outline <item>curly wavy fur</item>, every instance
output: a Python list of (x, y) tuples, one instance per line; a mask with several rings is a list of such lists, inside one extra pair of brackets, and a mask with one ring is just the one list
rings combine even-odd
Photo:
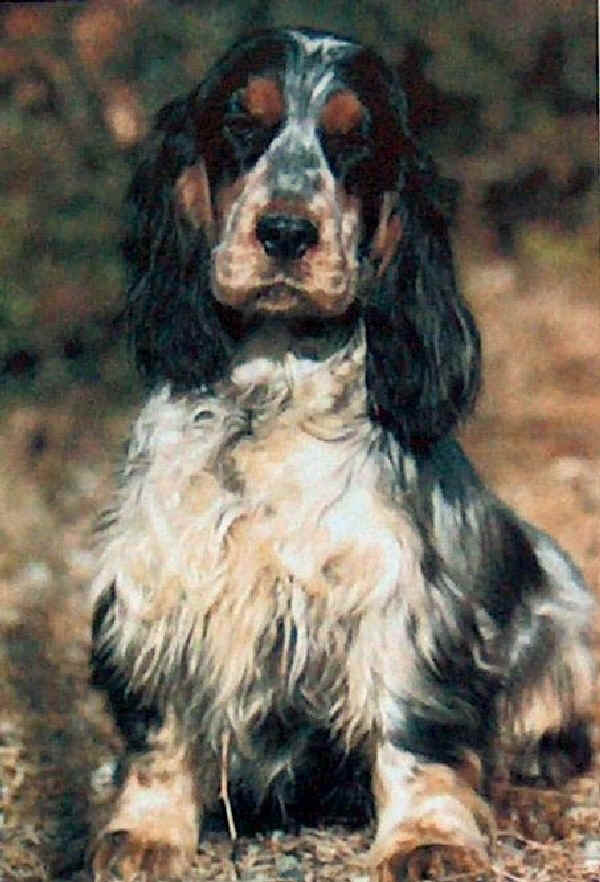
[(336, 36), (304, 30), (262, 33), (235, 46), (191, 95), (164, 108), (132, 185), (125, 252), (129, 267), (128, 316), (138, 364), (154, 390), (135, 425), (120, 494), (106, 528), (95, 594), (92, 661), (95, 683), (106, 690), (128, 747), (114, 813), (91, 847), (95, 875), (118, 869), (126, 879), (143, 869), (155, 877), (182, 874), (194, 853), (202, 817), (218, 803), (223, 778), (246, 799), (236, 816), (272, 796), (292, 814), (319, 791), (335, 791), (349, 768), (346, 815), (355, 811), (356, 767), (368, 777), (376, 823), (371, 872), (380, 882), (401, 879), (411, 861), (429, 845), (485, 859), (493, 838), (493, 818), (482, 794), (497, 751), (518, 746), (529, 771), (550, 780), (563, 770), (578, 772), (591, 760), (586, 720), (594, 676), (590, 640), (592, 599), (575, 568), (549, 537), (518, 518), (483, 486), (451, 432), (473, 404), (479, 384), (480, 346), (472, 315), (456, 288), (444, 206), (447, 189), (406, 128), (404, 98), (393, 75), (373, 52)]

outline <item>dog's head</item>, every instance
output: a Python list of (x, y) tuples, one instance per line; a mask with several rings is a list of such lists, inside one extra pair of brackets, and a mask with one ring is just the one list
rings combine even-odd
[(371, 417), (391, 428), (404, 446), (426, 447), (450, 430), (474, 399), (479, 377), (479, 341), (472, 317), (456, 289), (443, 200), (444, 187), (430, 161), (418, 149), (407, 128), (405, 100), (395, 76), (372, 50), (330, 34), (290, 30), (263, 32), (234, 46), (187, 98), (173, 102), (160, 112), (148, 150), (129, 192), (132, 214), (124, 249), (130, 266), (129, 315), (139, 365), (151, 381), (167, 379), (181, 388), (212, 384), (223, 375), (243, 330), (272, 315), (298, 328), (305, 322), (353, 326), (359, 318), (365, 322), (367, 341), (366, 383)]

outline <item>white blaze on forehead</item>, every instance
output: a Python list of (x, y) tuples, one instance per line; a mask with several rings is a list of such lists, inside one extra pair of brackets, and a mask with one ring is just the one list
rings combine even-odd
[(268, 167), (267, 179), (271, 187), (273, 196), (307, 201), (313, 198), (315, 189), (318, 188), (320, 179), (329, 169), (319, 139), (314, 120), (306, 115), (299, 115), (290, 117), (280, 133), (272, 142), (265, 156)]
[(350, 42), (331, 36), (312, 36), (296, 31), (291, 31), (297, 47), (301, 49), (302, 55), (300, 59), (289, 57), (285, 80), (285, 87), (289, 116), (309, 114), (316, 117), (335, 85), (335, 73), (332, 67), (335, 61), (347, 54), (348, 49), (354, 45)]
[(282, 129), (280, 133), (274, 138), (267, 152), (267, 154), (284, 147), (288, 141), (293, 148), (301, 147), (307, 149), (311, 149), (316, 145), (320, 147), (318, 139), (316, 135), (314, 123), (310, 120), (306, 119), (291, 118)]
[(302, 118), (307, 117), (316, 118), (331, 91), (335, 81), (335, 73), (330, 69), (323, 69), (320, 65), (314, 69), (290, 66), (286, 72), (285, 81), (285, 88), (287, 100), (287, 110), (288, 118)]
[(311, 104), (319, 108), (323, 105), (331, 90), (331, 87), (334, 81), (334, 76), (333, 71), (329, 71), (324, 75), (320, 76), (314, 83), (311, 90)]
[(330, 56), (338, 55), (341, 50), (354, 45), (353, 43), (347, 40), (331, 35), (320, 36), (307, 34), (296, 30), (290, 31), (297, 44), (301, 46), (308, 56), (321, 52), (326, 60)]

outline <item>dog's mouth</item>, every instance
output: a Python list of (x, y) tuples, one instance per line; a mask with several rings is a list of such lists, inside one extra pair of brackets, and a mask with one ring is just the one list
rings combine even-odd
[(293, 318), (314, 316), (322, 314), (318, 302), (300, 287), (286, 281), (280, 280), (260, 287), (250, 293), (241, 307), (241, 311), (247, 315), (267, 315), (284, 316)]
[(310, 303), (304, 292), (286, 282), (277, 282), (277, 283), (260, 288), (251, 299), (250, 307), (253, 311), (270, 314), (275, 313), (296, 313), (300, 310), (306, 311)]
[(315, 286), (286, 272), (277, 272), (269, 277), (257, 278), (254, 284), (246, 284), (242, 286), (223, 286), (214, 278), (214, 295), (216, 300), (247, 318), (275, 316), (282, 318), (313, 318), (330, 319), (343, 315), (355, 298), (356, 293), (352, 279), (347, 279), (340, 273), (334, 280), (334, 285)]

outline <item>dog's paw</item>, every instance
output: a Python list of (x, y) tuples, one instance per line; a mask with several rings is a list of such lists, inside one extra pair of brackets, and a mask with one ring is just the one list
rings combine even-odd
[(379, 747), (374, 778), (374, 787), (378, 818), (377, 833), (369, 855), (373, 882), (412, 882), (428, 874), (427, 878), (440, 878), (440, 874), (475, 874), (478, 879), (490, 865), (489, 855), (495, 844), (495, 821), (490, 807), (477, 791), (481, 777), (481, 764), (475, 755), (465, 755), (464, 762), (455, 768), (437, 763), (424, 763), (410, 753), (399, 750), (388, 742)]
[(199, 810), (195, 801), (190, 777), (183, 769), (172, 768), (169, 774), (160, 775), (154, 767), (142, 771), (133, 764), (107, 823), (100, 831), (92, 843), (89, 856), (94, 882), (109, 882), (113, 879), (120, 879), (124, 882), (151, 882), (155, 880), (179, 878), (187, 872), (193, 860), (197, 845), (199, 822)]
[(97, 838), (92, 850), (91, 865), (94, 882), (111, 882), (114, 878), (128, 882), (132, 880), (148, 880), (179, 879), (189, 870), (193, 855), (178, 843), (172, 843), (144, 837), (139, 831), (134, 832), (110, 829), (101, 833)]
[(420, 880), (458, 878), (470, 881), (484, 882), (486, 869), (489, 869), (489, 860), (486, 854), (470, 847), (464, 847), (444, 845), (420, 846), (410, 853), (395, 854), (384, 860), (375, 868), (373, 876), (374, 882), (416, 882)]
[(494, 844), (495, 827), (491, 811), (485, 802), (472, 791), (468, 792), (466, 788), (457, 799), (458, 794), (439, 795), (436, 800), (435, 811), (429, 805), (429, 810), (406, 819), (374, 843), (370, 856), (374, 882), (414, 882), (422, 878), (443, 878), (448, 874), (473, 874), (478, 877), (490, 866), (489, 853)]

